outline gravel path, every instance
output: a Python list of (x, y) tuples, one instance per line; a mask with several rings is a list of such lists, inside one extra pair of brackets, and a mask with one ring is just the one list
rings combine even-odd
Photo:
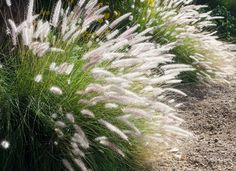
[(151, 164), (153, 171), (236, 171), (236, 84), (232, 84), (231, 86), (215, 86), (210, 88), (202, 86), (187, 86), (183, 89), (189, 96), (183, 100), (184, 105), (181, 109), (182, 117), (186, 121), (182, 126), (194, 133), (196, 137), (191, 142), (187, 142), (184, 146), (180, 147), (181, 154), (177, 153), (166, 157), (161, 156), (161, 159)]

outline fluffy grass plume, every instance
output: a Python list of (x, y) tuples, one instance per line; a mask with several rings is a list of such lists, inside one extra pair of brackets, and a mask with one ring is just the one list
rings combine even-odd
[(89, 170), (103, 171), (108, 170), (136, 170), (141, 167), (146, 147), (153, 144), (172, 146), (181, 138), (192, 136), (189, 132), (178, 128), (182, 120), (176, 116), (175, 108), (180, 105), (175, 103), (174, 98), (177, 94), (185, 96), (183, 92), (173, 88), (173, 84), (182, 82), (177, 77), (181, 71), (192, 71), (193, 67), (183, 64), (175, 64), (173, 60), (174, 55), (168, 53), (176, 46), (175, 42), (163, 45), (151, 43), (153, 28), (147, 28), (139, 33), (137, 25), (128, 25), (120, 30), (120, 24), (128, 21), (132, 15), (128, 12), (112, 21), (104, 20), (104, 13), (108, 7), (98, 5), (96, 0), (80, 0), (74, 8), (63, 9), (61, 0), (58, 1), (49, 21), (41, 19), (34, 12), (34, 1), (30, 0), (25, 21), (19, 24), (10, 19), (8, 21), (10, 35), (14, 46), (8, 58), (4, 58), (0, 74), (1, 78), (0, 89), (1, 93), (0, 138), (1, 142), (0, 163), (2, 170), (80, 170), (84, 171)]
[(110, 4), (112, 10), (110, 16), (115, 17), (124, 13), (132, 11), (132, 18), (133, 23), (139, 23), (140, 25), (139, 30), (143, 30), (147, 28), (153, 27), (154, 35), (154, 40), (162, 45), (171, 42), (176, 43), (176, 46), (171, 53), (176, 55), (175, 59), (176, 63), (183, 63), (191, 65), (195, 68), (195, 72), (188, 72), (182, 76), (185, 81), (192, 81), (197, 80), (203, 83), (212, 83), (227, 82), (227, 78), (233, 76), (235, 72), (234, 66), (235, 49), (235, 45), (220, 41), (215, 32), (212, 28), (215, 26), (214, 21), (223, 17), (218, 16), (212, 16), (211, 11), (207, 12), (203, 12), (207, 6), (203, 5), (195, 5), (192, 0), (129, 0), (113, 2), (112, 0), (105, 0), (102, 2)]

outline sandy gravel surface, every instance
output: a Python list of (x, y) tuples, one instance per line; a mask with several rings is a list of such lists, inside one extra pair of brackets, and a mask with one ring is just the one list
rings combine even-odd
[(166, 157), (161, 156), (161, 159), (157, 159), (157, 161), (151, 163), (151, 171), (236, 171), (236, 84), (232, 82), (231, 86), (215, 86), (210, 88), (203, 86), (196, 86), (188, 85), (182, 89), (189, 95), (184, 101), (184, 105), (181, 109), (182, 117), (186, 121), (183, 126), (195, 134), (196, 138), (182, 146), (178, 152), (174, 152), (173, 155)]

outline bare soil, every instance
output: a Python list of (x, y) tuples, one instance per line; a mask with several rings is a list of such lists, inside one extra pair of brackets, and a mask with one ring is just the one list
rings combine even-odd
[(182, 89), (189, 95), (186, 99), (181, 99), (184, 103), (180, 110), (182, 117), (186, 121), (183, 125), (183, 127), (191, 131), (195, 134), (196, 138), (186, 143), (180, 147), (179, 151), (172, 155), (162, 156), (151, 164), (151, 170), (156, 171), (236, 171), (236, 84), (232, 82), (232, 85), (216, 86), (211, 87), (188, 85)]

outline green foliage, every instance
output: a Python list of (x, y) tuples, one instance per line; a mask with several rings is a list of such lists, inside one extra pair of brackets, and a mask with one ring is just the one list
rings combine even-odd
[[(206, 4), (210, 6), (205, 10), (213, 10), (212, 16), (213, 15), (217, 15), (225, 17), (223, 18), (225, 19), (218, 20), (216, 21), (217, 27), (218, 32), (221, 39), (233, 42), (236, 42), (236, 1), (234, 0), (196, 0), (197, 5), (198, 4)], [(137, 10), (144, 11), (142, 8), (145, 8), (145, 5), (139, 5), (137, 1), (135, 5), (139, 7), (140, 8), (132, 9), (131, 7), (134, 1), (130, 0), (115, 0), (117, 1), (111, 0), (101, 0), (102, 3), (110, 6), (110, 14), (114, 16), (114, 11), (118, 12), (122, 14), (128, 11), (135, 11), (132, 13), (137, 14), (141, 21), (141, 17), (143, 16), (142, 12), (141, 13)], [(52, 5), (54, 1), (53, 0), (49, 1), (45, 0), (38, 0), (38, 2), (42, 8), (41, 14), (46, 16), (50, 13), (48, 11)], [(70, 4), (70, 5), (75, 3), (75, 1), (73, 0), (64, 0), (64, 4), (66, 5)], [(161, 39), (165, 39), (163, 36)]]
[(234, 0), (196, 0), (196, 3), (199, 4), (205, 4), (209, 5), (210, 8), (213, 9), (217, 7), (218, 6), (224, 6), (231, 12), (235, 13), (235, 11), (234, 11), (236, 8), (236, 1)]
[(226, 7), (222, 6), (217, 6), (213, 11), (213, 15), (223, 16), (224, 18), (225, 19), (218, 20), (216, 21), (217, 25), (218, 33), (221, 38), (230, 41), (235, 42), (236, 40), (236, 17), (232, 15), (228, 9)]
[[(81, 90), (86, 87), (89, 83), (93, 81), (88, 72), (84, 74), (83, 69), (84, 65), (80, 58), (87, 51), (86, 42), (81, 41), (81, 43), (67, 48), (66, 52), (59, 55), (55, 53), (51, 53), (42, 58), (38, 58), (29, 51), (23, 51), (17, 55), (19, 59), (14, 56), (8, 58), (8, 66), (1, 71), (1, 101), (0, 133), (1, 131), (0, 139), (6, 139), (11, 142), (11, 147), (7, 150), (0, 149), (0, 165), (2, 170), (18, 170), (22, 171), (33, 170), (64, 170), (64, 166), (61, 165), (61, 159), (67, 158), (70, 139), (72, 135), (70, 129), (66, 130), (66, 133), (63, 138), (58, 138), (54, 130), (55, 126), (50, 114), (57, 113), (62, 120), (64, 115), (63, 111), (70, 111), (75, 114), (77, 123), (84, 129), (88, 139), (93, 140), (98, 136), (102, 134), (112, 138), (127, 155), (125, 159), (114, 152), (103, 147), (96, 142), (91, 142), (92, 146), (88, 152), (87, 165), (94, 170), (102, 171), (109, 170), (119, 171), (120, 170), (132, 170), (135, 164), (132, 165), (132, 157), (131, 153), (135, 151), (135, 147), (131, 146), (126, 142), (122, 141), (91, 119), (87, 119), (81, 116), (80, 111), (84, 106), (77, 105), (81, 96), (75, 96), (77, 90)], [(70, 86), (68, 83), (68, 77), (59, 75), (55, 73), (50, 72), (48, 68), (51, 62), (56, 62), (61, 63), (66, 61), (75, 63), (75, 69), (70, 77), (71, 81)], [(115, 118), (120, 115), (120, 111), (106, 110), (102, 106), (89, 109), (95, 112), (97, 117), (109, 120), (111, 122), (117, 122)], [(59, 85), (63, 91), (63, 96), (56, 96), (48, 92), (49, 88), (54, 85)], [(43, 82), (36, 84), (34, 80), (35, 76), (39, 73), (43, 75)], [(61, 107), (62, 111), (57, 110)]]
[(234, 0), (198, 0), (197, 3), (200, 4), (206, 4), (210, 6), (205, 10), (210, 10), (214, 11), (212, 13), (213, 16), (220, 16), (224, 17), (224, 19), (220, 19), (215, 21), (216, 25), (217, 23), (217, 27), (218, 35), (219, 35), (221, 39), (236, 43), (236, 1)]
[[(7, 55), (2, 55), (2, 63), (4, 66), (0, 71), (0, 104), (1, 108), (0, 115), (0, 140), (5, 139), (10, 142), (10, 149), (4, 149), (0, 148), (0, 167), (3, 171), (8, 170), (17, 170), (21, 171), (34, 170), (64, 170), (64, 166), (61, 164), (61, 160), (69, 157), (70, 141), (72, 135), (71, 128), (66, 129), (63, 137), (59, 138), (55, 131), (55, 123), (51, 116), (52, 114), (56, 113), (59, 119), (63, 119), (66, 112), (72, 112), (75, 116), (76, 122), (84, 131), (91, 143), (91, 148), (86, 153), (86, 163), (89, 168), (98, 171), (103, 171), (110, 170), (117, 171), (121, 170), (128, 171), (137, 170), (140, 165), (139, 161), (134, 162), (139, 151), (136, 149), (139, 145), (132, 137), (129, 142), (122, 140), (100, 125), (94, 119), (87, 119), (82, 116), (80, 112), (84, 107), (95, 113), (97, 119), (102, 118), (125, 129), (126, 126), (117, 121), (116, 117), (121, 115), (121, 110), (109, 110), (104, 108), (104, 104), (99, 104), (94, 107), (78, 104), (79, 100), (86, 97), (75, 95), (79, 90), (83, 90), (89, 84), (94, 82), (90, 72), (84, 70), (84, 62), (81, 58), (84, 54), (90, 50), (87, 45), (90, 40), (95, 44), (92, 49), (96, 47), (96, 41), (92, 40), (84, 38), (70, 45), (57, 40), (55, 46), (66, 50), (64, 53), (49, 53), (42, 58), (35, 55), (23, 45), (13, 49), (9, 49)], [(52, 62), (61, 63), (65, 62), (75, 64), (73, 72), (69, 77), (49, 71), (49, 67)], [(94, 139), (101, 135), (110, 137), (115, 144), (124, 152), (125, 158), (113, 151), (103, 146)], [(63, 96), (56, 96), (49, 92), (50, 87), (55, 85), (59, 86), (63, 92)], [(38, 0), (38, 5), (47, 8), (51, 6), (49, 1), (43, 1), (41, 4)], [(39, 73), (43, 76), (43, 81), (37, 84), (34, 79)], [(144, 123), (139, 123), (140, 127), (144, 126)], [(10, 48), (9, 44), (6, 48)], [(68, 82), (69, 78), (70, 84)]]
[[(20, 53), (9, 53), (8, 58), (3, 61), (4, 67), (0, 72), (0, 104), (2, 107), (0, 113), (0, 139), (6, 139), (11, 142), (11, 148), (6, 150), (0, 149), (0, 166), (5, 170), (18, 170), (22, 171), (33, 170), (65, 170), (60, 161), (69, 156), (70, 140), (72, 136), (72, 126), (64, 129), (64, 137), (59, 137), (55, 132), (55, 123), (51, 116), (54, 112), (58, 114), (58, 118), (63, 120), (65, 112), (72, 112), (75, 116), (76, 122), (84, 131), (90, 141), (91, 147), (86, 153), (86, 159), (85, 163), (92, 169), (98, 171), (126, 171), (139, 170), (140, 164), (137, 159), (140, 152), (138, 147), (142, 144), (131, 138), (128, 143), (114, 135), (102, 126), (98, 124), (97, 120), (84, 118), (80, 113), (82, 109), (88, 109), (96, 114), (96, 119), (104, 119), (124, 130), (128, 127), (116, 119), (122, 113), (121, 109), (114, 110), (104, 108), (104, 104), (100, 103), (93, 107), (83, 104), (77, 104), (82, 99), (88, 99), (95, 94), (74, 96), (75, 94), (89, 85), (96, 82), (91, 76), (90, 70), (84, 70), (85, 63), (81, 58), (87, 52), (97, 46), (96, 41), (92, 39), (87, 39), (83, 38), (70, 45), (64, 43), (58, 39), (54, 45), (59, 48), (64, 49), (65, 53), (49, 53), (42, 58), (37, 57), (29, 50), (23, 46), (15, 50)], [(132, 24), (140, 23), (139, 32), (150, 26), (156, 26), (153, 40), (159, 44), (165, 44), (177, 41), (176, 30), (178, 26), (174, 24), (163, 26), (166, 22), (159, 13), (154, 10), (151, 5), (143, 2), (130, 0), (124, 1), (104, 0), (103, 3), (110, 5), (110, 15), (107, 19), (115, 18), (129, 11), (133, 12)], [(189, 56), (203, 50), (195, 48), (198, 42), (191, 39), (184, 39), (176, 48), (172, 49), (172, 53), (176, 55), (175, 61), (178, 63), (192, 64), (197, 70), (180, 76), (186, 81), (195, 81), (197, 78), (197, 72), (205, 69), (193, 64), (194, 60)], [(66, 62), (75, 64), (73, 71), (69, 77), (49, 71), (51, 62), (62, 63)], [(101, 135), (108, 137), (125, 153), (125, 158), (98, 143), (95, 138)], [(229, 25), (236, 19), (230, 16), (228, 21), (219, 21), (220, 30), (230, 38), (233, 31), (233, 25)], [(63, 92), (63, 96), (56, 96), (49, 92), (50, 87), (55, 85), (59, 86)], [(52, 1), (38, 1), (43, 8), (41, 15), (51, 17), (43, 12), (51, 6)], [(137, 126), (143, 131), (148, 132), (148, 124), (142, 120), (137, 120)], [(34, 79), (39, 73), (43, 76), (43, 81), (37, 84)], [(229, 15), (225, 9), (221, 8), (215, 14), (221, 13), (225, 15)], [(156, 18), (153, 24), (147, 25), (151, 18)], [(91, 49), (87, 45), (91, 40), (93, 44)], [(223, 32), (225, 28), (230, 32), (228, 34)], [(69, 3), (74, 3), (74, 1), (66, 1)], [(150, 9), (149, 17), (146, 16)], [(65, 6), (69, 5), (65, 2)], [(57, 34), (56, 30), (52, 30)]]

